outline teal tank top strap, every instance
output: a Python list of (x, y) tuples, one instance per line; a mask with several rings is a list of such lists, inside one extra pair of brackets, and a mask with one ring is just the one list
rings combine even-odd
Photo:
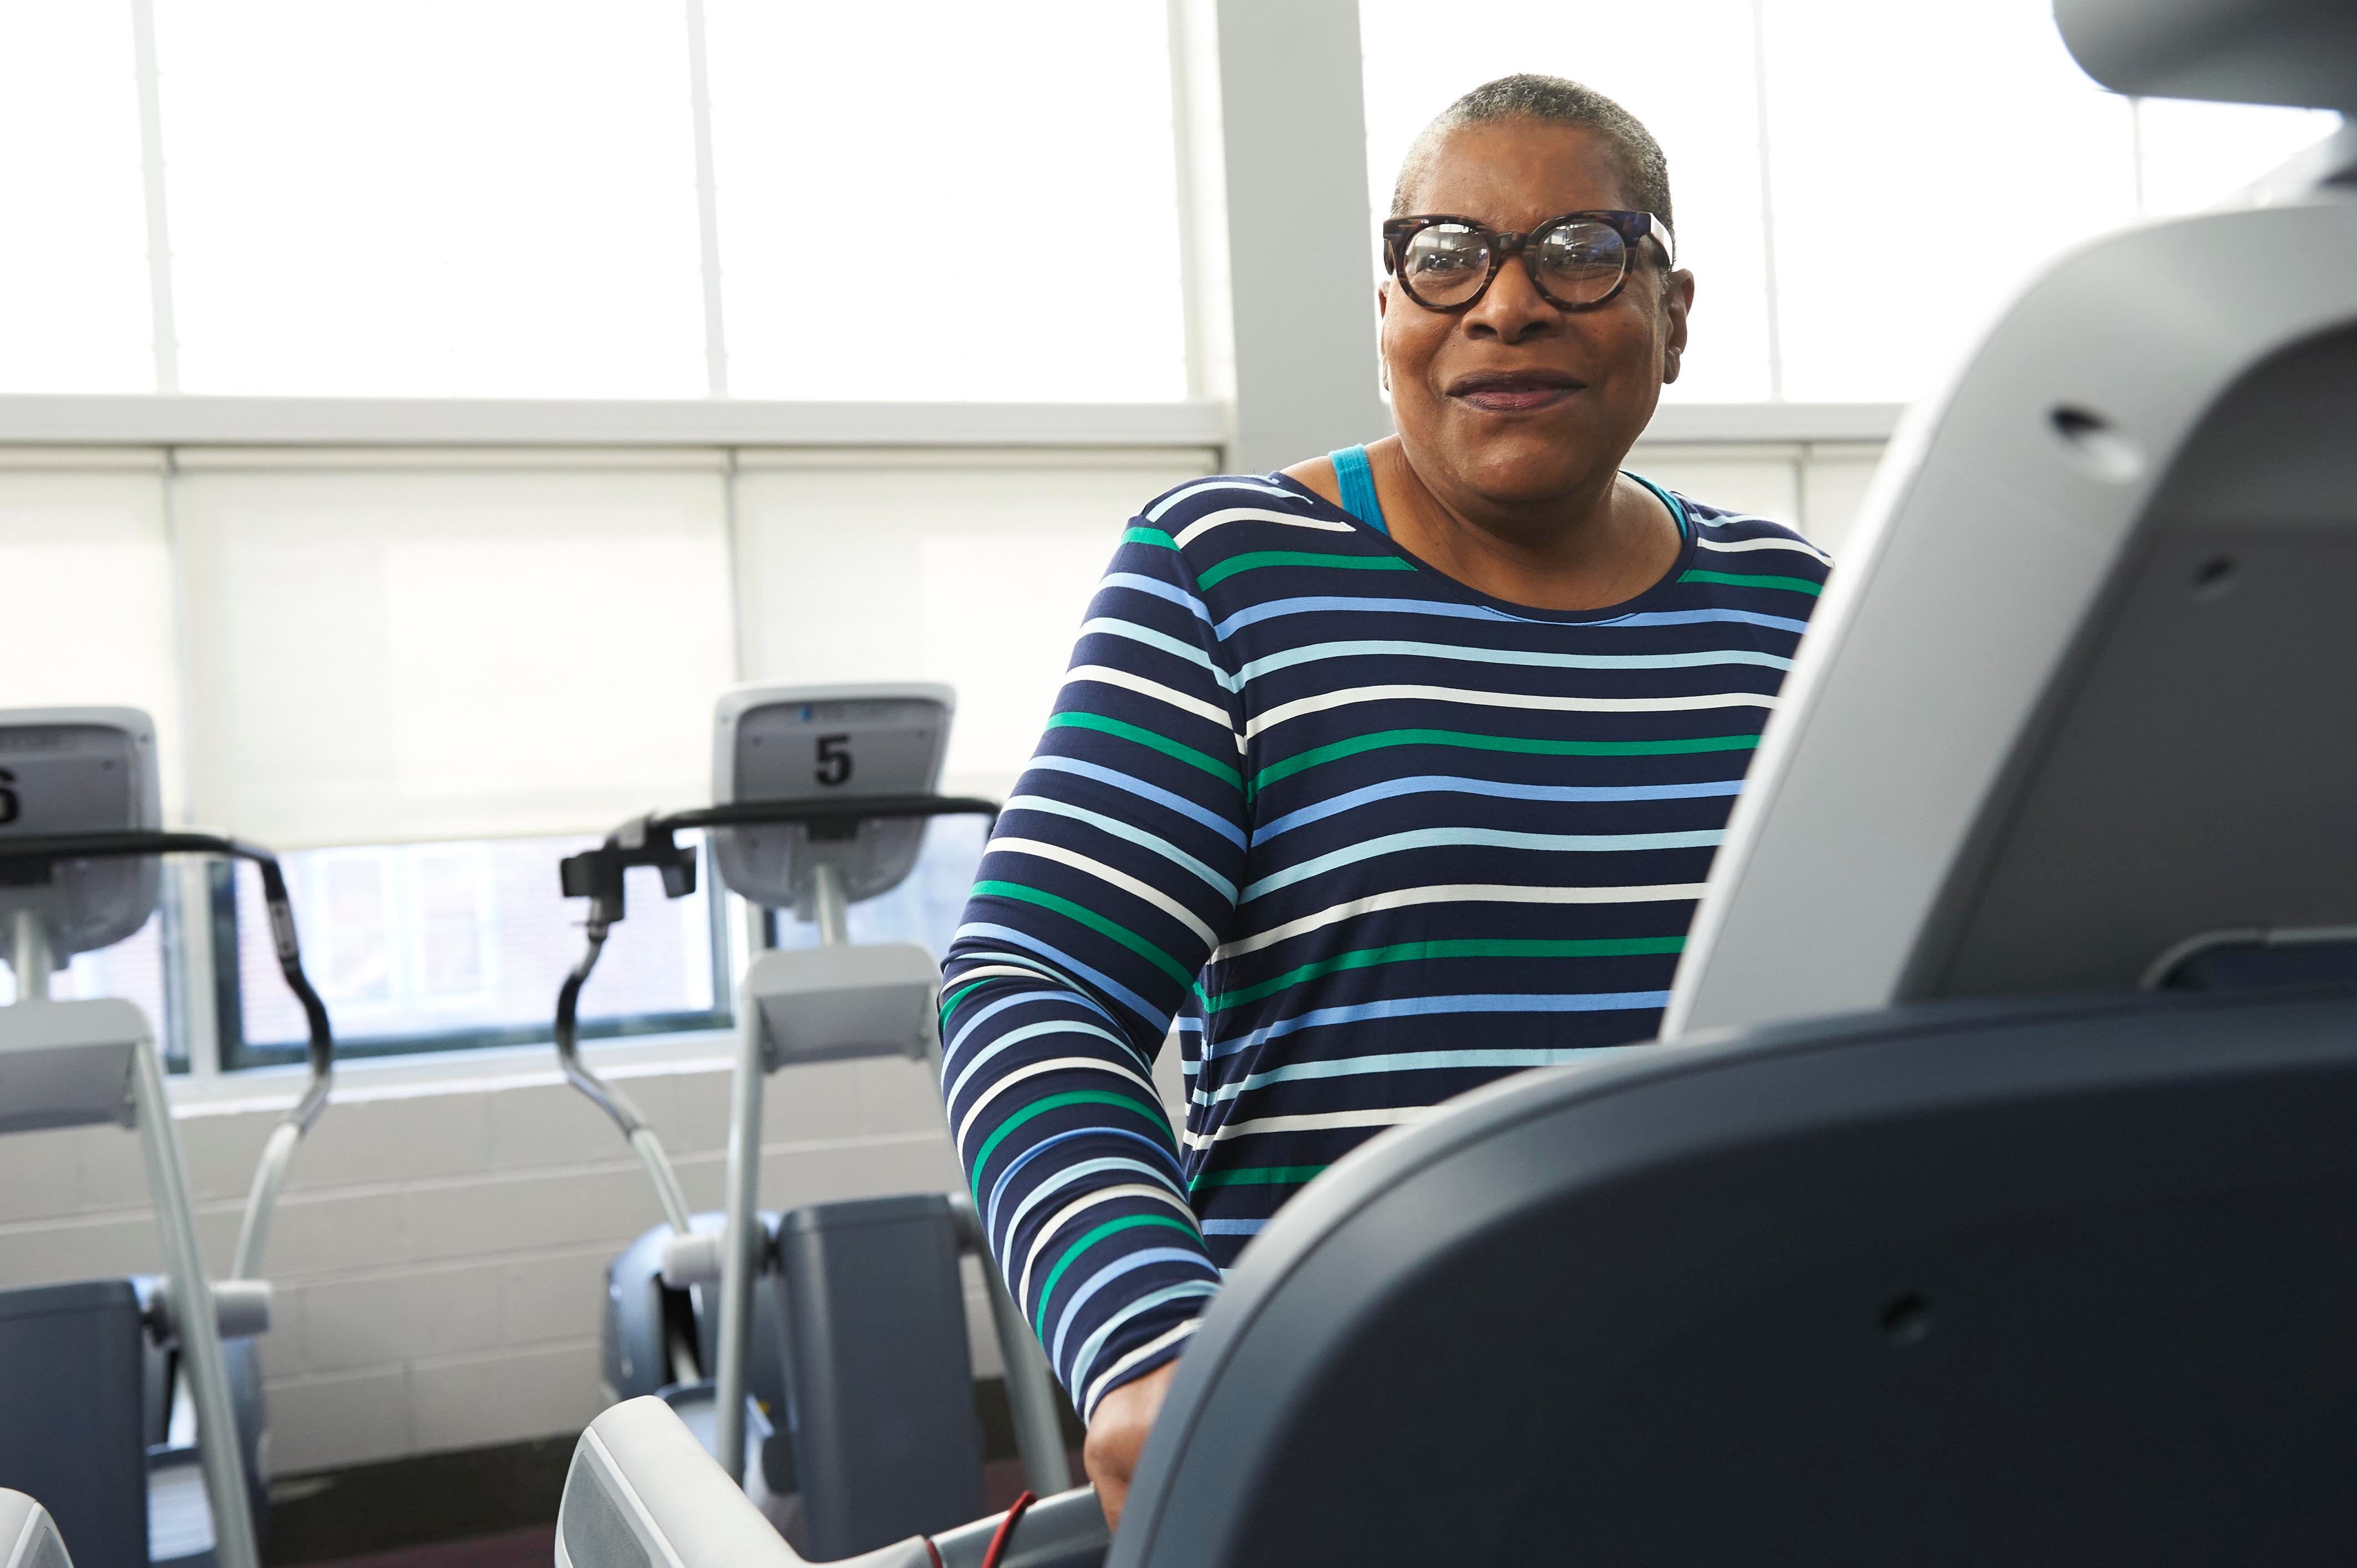
[(1378, 532), (1389, 536), (1372, 476), (1366, 447), (1361, 444), (1328, 454), (1336, 472), (1342, 509)]
[(1693, 529), (1684, 507), (1675, 496), (1644, 476), (1624, 469), (1622, 473), (1644, 487), (1660, 499), (1671, 514), (1683, 542), (1693, 538)]

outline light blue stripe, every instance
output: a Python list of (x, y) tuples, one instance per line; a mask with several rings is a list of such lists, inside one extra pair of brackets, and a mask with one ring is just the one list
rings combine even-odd
[(1737, 795), (1743, 784), (1740, 779), (1675, 784), (1614, 786), (1541, 786), (1449, 776), (1419, 776), (1367, 786), (1292, 811), (1255, 830), (1252, 840), (1255, 848), (1285, 832), (1365, 804), (1408, 795), (1430, 792), (1452, 792), (1495, 798), (1556, 802), (1605, 802), (1705, 798)]
[(1164, 1159), (1183, 1180), (1183, 1166), (1174, 1145), (1126, 1129), (1092, 1125), (1071, 1129), (1040, 1140), (1010, 1163), (994, 1185), (984, 1210), (986, 1233), (994, 1238), (994, 1248), (1004, 1251), (1006, 1242), (997, 1230), (996, 1213), (1008, 1184), (1034, 1159), (1074, 1140), (1094, 1137), (1114, 1138), (1136, 1143)]
[(1178, 504), (1197, 495), (1220, 490), (1241, 492), (1256, 497), (1276, 497), (1297, 508), (1302, 505), (1302, 499), (1292, 491), (1280, 487), (1227, 477), (1190, 484), (1173, 492), (1154, 505), (1144, 514), (1146, 521), (1157, 521)]
[(1365, 639), (1312, 644), (1252, 660), (1240, 671), (1238, 685), (1304, 663), (1337, 658), (1363, 657), (1420, 657), (1444, 660), (1528, 668), (1554, 668), (1605, 671), (1682, 669), (1737, 665), (1788, 670), (1791, 659), (1749, 650), (1731, 649), (1652, 654), (1580, 654), (1475, 648), (1448, 643), (1402, 640)]
[(1000, 1262), (1002, 1275), (1012, 1276), (1014, 1242), (1026, 1216), (1047, 1197), (1089, 1176), (1116, 1170), (1143, 1176), (1168, 1187), (1182, 1202), (1188, 1197), (1183, 1186), (1174, 1185), (1164, 1172), (1135, 1160), (1115, 1156), (1105, 1156), (1075, 1163), (1050, 1175), (1023, 1200), (1008, 1217), (1005, 1248)]
[(1001, 816), (1018, 811), (1028, 811), (1060, 816), (1087, 823), (1106, 833), (1148, 850), (1191, 872), (1219, 893), (1232, 906), (1237, 894), (1233, 884), (1196, 857), (1176, 847), (1158, 836), (1101, 813), (1049, 798), (1037, 795), (1018, 795), (1007, 800), (1001, 809)]
[(1013, 942), (1019, 947), (1037, 950), (1041, 955), (1063, 965), (1151, 1024), (1157, 1033), (1168, 1032), (1170, 1015), (1157, 1009), (1132, 990), (1049, 944), (1017, 929), (990, 923), (972, 922), (960, 927), (952, 937), (953, 942), (971, 935), (982, 935)]
[(1249, 1236), (1256, 1234), (1268, 1222), (1265, 1219), (1214, 1219), (1200, 1221), (1200, 1229), (1206, 1236), (1218, 1235), (1235, 1235)]
[[(1806, 630), (1806, 620), (1732, 609), (1705, 609), (1699, 610), (1636, 613), (1598, 624), (1614, 627), (1679, 626), (1719, 622), (1754, 625), (1799, 634)], [(1790, 660), (1778, 660), (1778, 668), (1789, 668)]]
[[(1038, 975), (1041, 981), (1060, 988), (1054, 992), (1022, 993), (1034, 998), (1054, 997), (1076, 1001), (1118, 1031), (1122, 1022), (1095, 999), (1088, 995), (1071, 977), (1056, 972), (1032, 953), (983, 950), (956, 955), (959, 961), (978, 967), (987, 963), (1006, 963), (1025, 966), (1039, 964), (1043, 972)], [(957, 975), (948, 980), (943, 986), (944, 994), (958, 988), (970, 969), (961, 969)], [(989, 976), (982, 983), (990, 984), (1008, 978), (1004, 976)]]
[(1468, 994), (1385, 999), (1370, 1003), (1315, 1010), (1308, 1014), (1278, 1021), (1232, 1040), (1210, 1045), (1207, 1054), (1215, 1058), (1258, 1047), (1269, 1041), (1307, 1028), (1358, 1023), (1394, 1017), (1509, 1013), (1575, 1013), (1655, 1009), (1666, 1007), (1668, 991), (1592, 993)]
[(1066, 1306), (1055, 1314), (1058, 1326), (1049, 1348), (1050, 1362), (1061, 1363), (1066, 1338), (1080, 1312), (1089, 1300), (1113, 1282), (1143, 1267), (1167, 1262), (1196, 1265), (1216, 1275), (1217, 1270), (1200, 1251), (1172, 1247), (1145, 1249), (1113, 1260), (1093, 1274), (1067, 1300)]
[(1162, 599), (1185, 608), (1208, 626), (1211, 622), (1209, 612), (1200, 599), (1181, 587), (1149, 576), (1133, 573), (1110, 573), (1102, 580), (1101, 588), (1118, 588), (1139, 592)]
[(1308, 613), (1404, 613), (1430, 615), (1437, 618), (1473, 619), (1531, 625), (1523, 619), (1483, 606), (1450, 602), (1345, 596), (1308, 596), (1265, 603), (1241, 610), (1214, 625), (1214, 636), (1223, 641), (1236, 630), (1281, 616)]
[(1142, 1061), (1136, 1047), (1111, 1033), (1071, 1019), (1047, 1021), (1011, 1030), (975, 1055), (943, 1095), (952, 1119), (957, 1118), (956, 1102), (975, 1071), (1004, 1050), (1043, 1035), (1078, 1033), (1103, 1039), (1115, 1046), (1133, 1065), (1143, 1067), (1150, 1076), (1151, 1064)]
[(1095, 634), (1122, 638), (1167, 653), (1200, 668), (1229, 692), (1238, 691), (1240, 685), (1215, 666), (1207, 653), (1199, 647), (1146, 627), (1114, 618), (1096, 617), (1084, 622), (1079, 631), (1078, 641)]
[(943, 1071), (954, 1063), (957, 1054), (974, 1027), (998, 1013), (1011, 1007), (1029, 1003), (1053, 1003), (1065, 1000), (1068, 993), (1061, 990), (1040, 992), (1017, 992), (988, 1002), (983, 1007), (970, 1015), (951, 1037), (944, 1050)]
[(1292, 1064), (1251, 1074), (1207, 1096), (1199, 1092), (1192, 1097), (1197, 1104), (1212, 1105), (1236, 1099), (1240, 1094), (1283, 1082), (1344, 1078), (1376, 1072), (1495, 1068), (1525, 1069), (1558, 1065), (1603, 1051), (1627, 1049), (1623, 1046), (1607, 1047), (1428, 1050)]
[(1029, 768), (1070, 773), (1119, 789), (1181, 814), (1219, 833), (1241, 848), (1245, 846), (1245, 835), (1234, 823), (1197, 803), (1163, 788), (1093, 762), (1061, 756), (1043, 755), (1032, 757)]
[[(1216, 1294), (1219, 1286), (1211, 1282), (1185, 1282), (1147, 1294), (1114, 1315), (1082, 1343), (1075, 1357), (1073, 1371), (1067, 1387), (1078, 1397), (1083, 1397), (1094, 1369), (1093, 1364), (1108, 1338), (1123, 1326), (1142, 1314), (1172, 1301)], [(1093, 1411), (1079, 1412), (1084, 1423)]]
[(1714, 847), (1723, 840), (1723, 829), (1621, 834), (1551, 834), (1460, 827), (1437, 827), (1386, 835), (1313, 857), (1245, 886), (1241, 901), (1247, 902), (1346, 865), (1394, 854), (1437, 847), (1484, 847), (1555, 853), (1616, 853)]

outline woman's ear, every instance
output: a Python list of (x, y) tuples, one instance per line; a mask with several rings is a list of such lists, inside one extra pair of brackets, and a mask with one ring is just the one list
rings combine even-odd
[(1695, 293), (1695, 279), (1690, 272), (1680, 270), (1671, 274), (1665, 281), (1662, 298), (1665, 318), (1663, 368), (1663, 380), (1664, 383), (1674, 382), (1678, 377), (1684, 350), (1688, 341), (1688, 316)]

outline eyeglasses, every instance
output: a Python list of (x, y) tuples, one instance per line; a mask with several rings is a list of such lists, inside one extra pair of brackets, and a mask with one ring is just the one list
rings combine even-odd
[(1667, 223), (1647, 212), (1588, 209), (1550, 218), (1526, 233), (1499, 232), (1469, 218), (1437, 214), (1394, 218), (1383, 224), (1385, 266), (1412, 300), (1429, 310), (1452, 313), (1469, 309), (1484, 295), (1505, 260), (1519, 253), (1536, 292), (1552, 305), (1566, 310), (1589, 309), (1610, 301), (1625, 285), (1631, 251), (1649, 234), (1661, 248), (1664, 265), (1674, 265), (1673, 238)]

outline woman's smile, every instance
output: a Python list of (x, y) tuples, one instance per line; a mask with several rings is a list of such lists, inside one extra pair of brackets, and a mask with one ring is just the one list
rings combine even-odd
[(1556, 407), (1584, 390), (1587, 384), (1561, 371), (1534, 370), (1476, 371), (1455, 379), (1447, 389), (1447, 395), (1454, 401), (1492, 413), (1516, 415)]

